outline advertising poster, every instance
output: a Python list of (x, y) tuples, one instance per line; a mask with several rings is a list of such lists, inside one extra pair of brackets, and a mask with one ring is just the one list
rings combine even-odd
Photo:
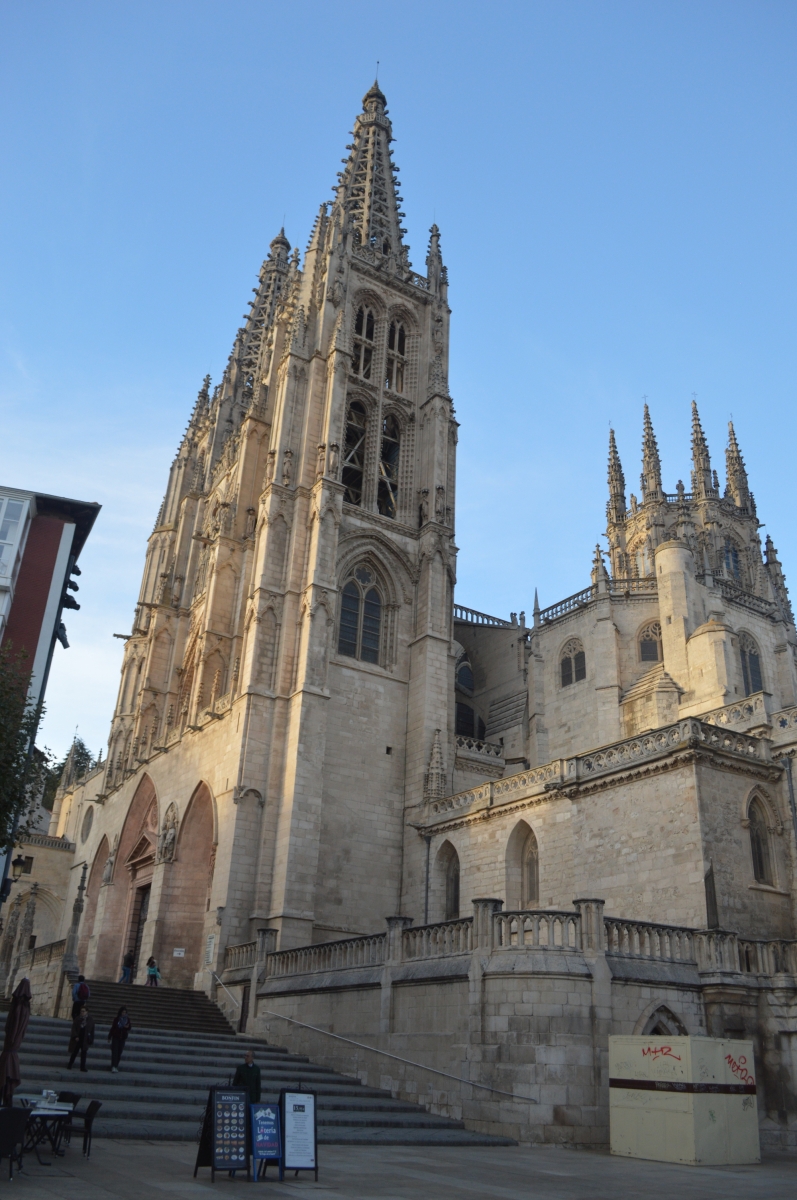
[(213, 1170), (232, 1170), (248, 1168), (246, 1120), (247, 1116), (248, 1095), (245, 1090), (226, 1090), (218, 1088), (213, 1091)]
[(281, 1094), (283, 1118), (283, 1164), (285, 1170), (317, 1170), (316, 1133), (316, 1098), (313, 1092), (286, 1091)]
[(278, 1104), (257, 1103), (250, 1105), (252, 1130), (252, 1139), (253, 1155), (256, 1160), (262, 1160), (277, 1163), (281, 1156), (280, 1119)]

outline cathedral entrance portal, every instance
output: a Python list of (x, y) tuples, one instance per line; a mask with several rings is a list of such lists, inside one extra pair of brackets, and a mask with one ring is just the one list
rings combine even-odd
[(151, 884), (142, 887), (137, 887), (131, 916), (131, 920), (126, 949), (126, 953), (132, 953), (134, 960), (131, 978), (136, 979), (144, 930), (148, 915), (151, 889)]

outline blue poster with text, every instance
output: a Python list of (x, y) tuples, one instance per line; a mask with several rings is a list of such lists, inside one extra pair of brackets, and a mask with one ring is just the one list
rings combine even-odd
[(279, 1108), (278, 1104), (257, 1103), (250, 1105), (252, 1129), (252, 1139), (253, 1155), (256, 1160), (266, 1160), (277, 1161), (281, 1154), (280, 1123)]

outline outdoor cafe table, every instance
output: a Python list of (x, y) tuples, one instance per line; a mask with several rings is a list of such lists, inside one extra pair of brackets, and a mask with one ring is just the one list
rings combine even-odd
[(41, 1159), (39, 1148), (44, 1141), (48, 1141), (53, 1154), (57, 1156), (62, 1155), (60, 1144), (66, 1121), (75, 1106), (69, 1103), (44, 1101), (41, 1096), (33, 1096), (17, 1095), (15, 1100), (32, 1102), (28, 1110), (30, 1115), (26, 1130), (26, 1134), (23, 1152), (34, 1150), (40, 1165), (50, 1165)]

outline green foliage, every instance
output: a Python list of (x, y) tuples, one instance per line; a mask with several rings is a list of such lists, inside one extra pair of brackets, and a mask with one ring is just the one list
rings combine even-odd
[(30, 670), (24, 654), (14, 655), (8, 648), (0, 646), (0, 849), (7, 848), (12, 841), (15, 819), (22, 834), (27, 830), (30, 819), (45, 786), (52, 761), (51, 755), (45, 749), (34, 752), (32, 748), (41, 713), (27, 699)]

